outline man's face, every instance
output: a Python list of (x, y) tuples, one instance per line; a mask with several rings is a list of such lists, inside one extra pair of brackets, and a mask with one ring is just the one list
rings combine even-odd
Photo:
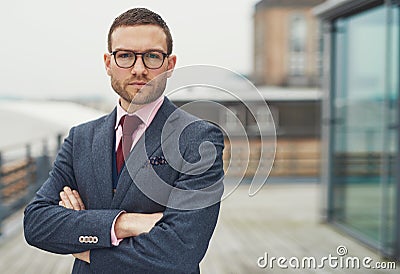
[[(136, 108), (156, 100), (163, 92), (165, 88), (167, 78), (170, 77), (175, 66), (176, 60), (176, 56), (172, 55), (166, 58), (162, 66), (156, 69), (150, 69), (146, 67), (143, 62), (142, 56), (138, 56), (133, 67), (129, 68), (121, 68), (117, 66), (113, 55), (106, 53), (104, 59), (107, 73), (111, 78), (111, 84), (116, 93), (120, 96), (122, 107), (127, 110), (130, 103), (137, 105)], [(151, 50), (160, 51), (167, 54), (167, 49), (166, 36), (162, 28), (156, 25), (140, 25), (136, 26), (123, 26), (114, 30), (111, 37), (112, 51), (123, 50), (132, 51), (136, 53), (142, 53)], [(162, 74), (164, 74), (155, 80), (152, 80)]]

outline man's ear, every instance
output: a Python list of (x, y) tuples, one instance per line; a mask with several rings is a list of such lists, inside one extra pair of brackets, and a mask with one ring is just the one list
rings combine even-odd
[(176, 63), (177, 59), (176, 55), (172, 55), (168, 57), (168, 64), (167, 71), (168, 69), (167, 76), (169, 79), (172, 76), (174, 68), (175, 68)]
[(105, 53), (103, 57), (106, 71), (107, 73), (107, 75), (111, 76), (111, 67), (110, 69), (111, 57), (112, 55), (108, 53)]

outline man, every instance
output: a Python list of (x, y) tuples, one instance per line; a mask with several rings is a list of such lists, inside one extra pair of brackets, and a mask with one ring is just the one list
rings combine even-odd
[[(136, 8), (127, 11), (115, 19), (108, 34), (108, 52), (104, 56), (105, 68), (111, 79), (111, 86), (119, 96), (119, 103), (109, 115), (72, 128), (59, 151), (49, 176), (25, 211), (24, 226), (25, 237), (28, 243), (41, 249), (60, 254), (72, 254), (76, 257), (72, 273), (199, 273), (199, 263), (204, 256), (217, 221), (222, 187), (223, 170), (222, 161), (223, 139), (221, 131), (211, 124), (197, 119), (178, 109), (162, 94), (176, 64), (176, 56), (172, 55), (172, 39), (168, 27), (158, 14), (143, 8)], [(202, 149), (203, 144), (212, 144), (214, 149)], [(170, 151), (172, 147), (178, 147), (179, 156)], [(209, 162), (210, 154), (214, 158)]]

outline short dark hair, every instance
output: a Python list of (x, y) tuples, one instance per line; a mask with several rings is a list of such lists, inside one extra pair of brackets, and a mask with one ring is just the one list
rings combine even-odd
[(110, 28), (108, 35), (108, 49), (110, 53), (112, 51), (111, 44), (111, 36), (115, 29), (122, 26), (126, 26), (149, 25), (156, 25), (161, 27), (166, 35), (167, 49), (167, 53), (168, 55), (172, 53), (173, 42), (171, 34), (169, 29), (166, 23), (161, 16), (154, 12), (148, 9), (144, 8), (133, 8), (123, 13), (116, 18), (115, 19)]

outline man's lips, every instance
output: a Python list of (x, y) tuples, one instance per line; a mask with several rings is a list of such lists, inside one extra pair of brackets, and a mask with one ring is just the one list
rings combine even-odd
[(147, 82), (141, 81), (135, 81), (133, 82), (128, 83), (128, 87), (129, 86), (140, 89), (145, 87), (146, 86), (148, 87), (152, 85)]
[(146, 82), (130, 82), (129, 85), (135, 85), (142, 86), (146, 85)]

